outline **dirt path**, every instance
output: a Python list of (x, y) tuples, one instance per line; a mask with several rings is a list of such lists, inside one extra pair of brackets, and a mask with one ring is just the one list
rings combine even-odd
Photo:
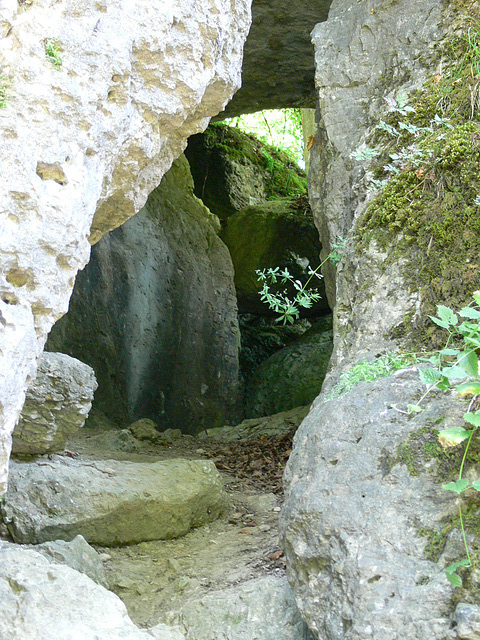
[(150, 462), (170, 458), (213, 459), (221, 471), (231, 505), (226, 516), (208, 525), (191, 531), (184, 537), (174, 540), (145, 542), (122, 548), (97, 548), (103, 559), (110, 587), (125, 603), (134, 622), (141, 627), (152, 626), (163, 620), (167, 611), (179, 609), (187, 599), (200, 597), (210, 592), (254, 578), (270, 574), (284, 576), (284, 561), (279, 547), (277, 522), (281, 504), (280, 477), (289, 452), (290, 438), (283, 437), (240, 445), (205, 442), (189, 436), (173, 437), (171, 442), (162, 444), (136, 440), (128, 431), (106, 430), (100, 425), (94, 429), (83, 429), (68, 444), (68, 451), (84, 459), (111, 459)]

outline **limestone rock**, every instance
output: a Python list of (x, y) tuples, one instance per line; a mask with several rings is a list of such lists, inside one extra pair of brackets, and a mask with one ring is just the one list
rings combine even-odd
[(286, 499), (281, 516), (281, 533), (287, 560), (287, 572), (302, 614), (318, 637), (387, 640), (398, 637), (414, 640), (436, 640), (450, 636), (452, 587), (442, 571), (444, 564), (433, 562), (424, 555), (427, 539), (419, 534), (422, 528), (440, 533), (447, 518), (457, 513), (456, 495), (441, 488), (441, 481), (435, 479), (438, 460), (428, 455), (429, 448), (438, 442), (437, 424), (445, 428), (462, 425), (466, 405), (448, 393), (424, 400), (422, 413), (411, 416), (406, 413), (407, 404), (415, 401), (424, 390), (415, 367), (370, 383), (360, 383), (348, 393), (331, 400), (322, 392), (296, 434), (293, 451), (285, 472)]
[(225, 640), (300, 640), (310, 637), (306, 626), (301, 619), (296, 608), (294, 598), (286, 579), (281, 579), (270, 577), (254, 579), (240, 585), (212, 593), (198, 600), (190, 600), (182, 606), (181, 612), (170, 612), (164, 616), (168, 624), (179, 624), (185, 633), (186, 640), (217, 640), (221, 638)]
[(228, 105), (225, 114), (229, 116), (266, 109), (315, 106), (314, 86), (314, 66), (310, 38), (310, 33), (315, 24), (327, 19), (331, 0), (261, 0), (254, 0), (252, 8), (252, 25), (245, 47), (242, 87)]
[(40, 359), (36, 377), (29, 389), (19, 422), (15, 428), (12, 439), (12, 452), (18, 454), (42, 454), (48, 452), (62, 451), (67, 439), (82, 427), (89, 413), (97, 384), (93, 369), (85, 364), (64, 354), (44, 352)]
[(155, 423), (151, 420), (147, 419), (142, 419), (135, 422), (129, 426), (129, 430), (133, 435), (136, 438), (140, 440), (147, 440), (155, 442), (160, 434)]
[(457, 605), (455, 611), (454, 618), (458, 628), (456, 629), (458, 636), (461, 640), (478, 640), (480, 637), (480, 606), (462, 602)]
[(185, 433), (194, 433), (201, 428), (220, 425), (237, 418), (239, 399), (238, 363), (238, 320), (231, 259), (225, 246), (218, 237), (212, 222), (213, 216), (193, 194), (193, 184), (186, 158), (181, 156), (151, 194), (142, 212), (103, 239), (93, 248), (91, 261), (77, 279), (68, 314), (53, 328), (47, 348), (66, 352), (73, 356), (80, 357), (95, 369), (99, 384), (95, 405), (108, 416), (127, 424), (133, 419), (150, 418), (162, 429), (179, 428)]
[(308, 413), (309, 406), (302, 406), (290, 410), (277, 413), (273, 415), (243, 420), (240, 424), (233, 426), (228, 425), (218, 428), (208, 429), (198, 434), (198, 438), (210, 439), (227, 442), (246, 441), (264, 436), (279, 436), (284, 435), (290, 432), (298, 426)]
[[(320, 248), (317, 231), (311, 218), (294, 209), (292, 200), (280, 199), (249, 207), (237, 213), (229, 218), (220, 236), (230, 251), (235, 271), (235, 284), (240, 312), (264, 315), (276, 315), (268, 306), (260, 300), (259, 291), (263, 288), (255, 271), (276, 267), (287, 268), (293, 276), (305, 283), (308, 278), (308, 267), (315, 269), (318, 265)], [(317, 315), (328, 308), (322, 280), (316, 280), (314, 285), (322, 296), (321, 300), (313, 305), (306, 315)], [(292, 285), (279, 284), (277, 288), (283, 291), (285, 288), (290, 295), (295, 292)], [(275, 285), (270, 290), (275, 291)]]
[[(447, 22), (443, 0), (401, 0), (378, 6), (377, 0), (368, 0), (353, 3), (342, 0), (333, 0), (327, 21), (317, 24), (312, 33), (312, 39), (315, 49), (315, 82), (318, 94), (317, 125), (310, 157), (309, 188), (310, 201), (322, 243), (322, 259), (327, 256), (338, 236), (346, 237), (354, 218), (362, 209), (366, 194), (366, 185), (361, 182), (364, 171), (363, 164), (352, 159), (352, 152), (361, 146), (371, 132), (372, 122), (377, 123), (386, 109), (385, 97), (422, 85), (427, 75), (435, 69), (437, 57), (434, 46), (445, 33)], [(335, 304), (335, 270), (327, 263), (325, 270), (327, 295), (332, 309)]]
[[(189, 136), (205, 129), (210, 118), (221, 110), (240, 84), (243, 47), (250, 24), (250, 0), (164, 0), (157, 2), (90, 3), (72, 0), (19, 3), (9, 0), (2, 3), (2, 32), (7, 34), (1, 41), (2, 74), (11, 82), (7, 103), (0, 114), (2, 180), (0, 230), (0, 463), (0, 494), (5, 490), (11, 434), (20, 414), (28, 384), (52, 324), (66, 312), (76, 274), (89, 260), (90, 244), (137, 212), (183, 149)], [(62, 62), (57, 68), (47, 58), (45, 42), (52, 38), (57, 40)], [(38, 162), (57, 167), (58, 180), (41, 178), (37, 173)], [(21, 287), (17, 278), (6, 279), (11, 270), (22, 270), (30, 276)]]
[(306, 178), (304, 173), (285, 153), (268, 146), (253, 136), (247, 134), (235, 127), (216, 124), (208, 127), (204, 133), (197, 134), (189, 139), (185, 154), (189, 162), (195, 186), (195, 195), (201, 199), (210, 210), (222, 220), (247, 207), (259, 204), (267, 200), (282, 197), (295, 197), (306, 193)]
[(36, 545), (34, 549), (53, 563), (66, 565), (86, 575), (98, 584), (108, 588), (108, 584), (104, 567), (99, 555), (92, 546), (91, 547), (81, 535), (77, 535), (74, 539), (69, 542), (62, 540), (57, 540)]
[(320, 391), (328, 368), (333, 345), (332, 324), (331, 316), (327, 316), (319, 321), (292, 345), (285, 347), (271, 356), (260, 365), (249, 382), (247, 398), (246, 415), (250, 417), (266, 416), (306, 405), (313, 401)]
[(187, 533), (189, 529), (215, 520), (226, 508), (226, 496), (220, 476), (213, 463), (208, 461), (171, 460), (153, 463), (120, 462), (113, 460), (98, 462), (86, 462), (58, 457), (51, 460), (39, 460), (33, 463), (11, 463), (9, 488), (2, 506), (3, 517), (14, 540), (20, 543), (39, 543), (56, 539), (70, 540), (80, 533), (88, 542), (104, 545), (125, 545), (143, 541), (178, 537)]
[(129, 617), (125, 606), (117, 596), (98, 585), (86, 576), (65, 565), (49, 563), (47, 559), (35, 551), (0, 542), (0, 600), (3, 604), (0, 619), (0, 637), (10, 640), (96, 640), (152, 640), (152, 636), (160, 640), (183, 640), (178, 631), (164, 626), (162, 635), (137, 628)]

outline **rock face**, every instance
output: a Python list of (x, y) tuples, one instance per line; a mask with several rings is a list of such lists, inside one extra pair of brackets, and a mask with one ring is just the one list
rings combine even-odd
[[(449, 395), (427, 401), (423, 412), (414, 416), (401, 413), (424, 389), (416, 370), (404, 370), (389, 378), (359, 385), (347, 394), (329, 401), (327, 392), (321, 394), (295, 436), (294, 450), (286, 469), (286, 499), (281, 522), (289, 578), (298, 603), (312, 630), (321, 638), (384, 640), (399, 637), (415, 640), (436, 640), (450, 636), (452, 588), (441, 569), (453, 561), (448, 542), (438, 563), (428, 559), (426, 538), (421, 531), (440, 532), (446, 519), (457, 512), (455, 495), (442, 489), (436, 475), (442, 460), (435, 423), (445, 428), (461, 425), (465, 406)], [(460, 539), (454, 544), (453, 557), (463, 556)], [(436, 445), (438, 458), (428, 454)]]
[(250, 382), (247, 399), (246, 414), (249, 417), (267, 416), (309, 404), (319, 393), (328, 368), (333, 345), (332, 326), (331, 315), (319, 322), (293, 345), (285, 347), (271, 356), (259, 366)]
[[(317, 24), (312, 34), (315, 51), (315, 82), (318, 93), (317, 128), (310, 156), (309, 195), (322, 245), (322, 259), (328, 255), (337, 236), (346, 237), (356, 212), (365, 198), (365, 185), (359, 185), (359, 179), (363, 173), (362, 166), (351, 158), (352, 152), (359, 148), (386, 108), (384, 96), (394, 96), (398, 91), (421, 85), (434, 66), (436, 58), (435, 44), (446, 31), (442, 26), (444, 4), (442, 0), (416, 0), (412, 2), (405, 0), (381, 5), (375, 0), (353, 3), (342, 0), (333, 0), (327, 21)], [(335, 272), (331, 266), (325, 265), (327, 295), (332, 309), (335, 303)]]
[(259, 204), (269, 199), (300, 196), (306, 193), (307, 184), (305, 175), (287, 154), (265, 144), (235, 127), (225, 125), (213, 124), (203, 133), (193, 136), (189, 139), (185, 154), (190, 164), (195, 186), (195, 193), (213, 213), (223, 220), (246, 207)]
[(266, 109), (301, 107), (315, 106), (314, 73), (310, 33), (314, 25), (327, 19), (331, 0), (279, 0), (254, 0), (252, 8), (253, 20), (245, 48), (242, 87), (227, 107), (225, 114), (229, 116)]
[(169, 625), (180, 625), (184, 632), (187, 640), (217, 640), (221, 638), (225, 640), (301, 640), (311, 637), (296, 608), (292, 593), (286, 580), (272, 577), (266, 577), (253, 580), (220, 592), (210, 594), (199, 600), (193, 600), (186, 603), (180, 612), (172, 612), (165, 616)]
[(227, 502), (220, 476), (212, 462), (176, 460), (152, 463), (117, 462), (113, 460), (89, 463), (63, 458), (47, 461), (43, 460), (33, 463), (16, 463), (11, 460), (9, 488), (2, 506), (2, 515), (15, 542), (36, 544), (57, 539), (70, 540), (80, 533), (88, 542), (109, 546), (132, 544), (147, 540), (167, 539), (185, 535), (189, 529), (213, 521), (225, 510)]
[(50, 640), (54, 639), (71, 640), (78, 638), (85, 640), (153, 640), (181, 640), (182, 636), (178, 630), (170, 629), (165, 625), (150, 632), (136, 627), (130, 619), (125, 606), (117, 596), (98, 585), (86, 576), (67, 566), (49, 563), (47, 559), (35, 551), (0, 542), (0, 599), (4, 606), (0, 620), (0, 637), (12, 640)]
[(218, 222), (193, 193), (193, 184), (186, 159), (182, 156), (174, 164), (158, 188), (153, 191), (141, 212), (118, 229), (109, 234), (93, 247), (91, 261), (77, 279), (68, 314), (53, 329), (46, 348), (63, 351), (81, 358), (95, 369), (100, 386), (96, 394), (96, 406), (108, 416), (126, 424), (133, 419), (148, 417), (156, 422), (160, 429), (179, 428), (186, 433), (194, 433), (203, 427), (216, 426), (235, 419), (238, 411), (238, 323), (232, 264), (228, 251), (216, 234)]
[(51, 562), (58, 564), (64, 564), (90, 577), (94, 582), (107, 588), (108, 586), (105, 570), (99, 554), (86, 541), (81, 535), (77, 535), (74, 539), (69, 542), (62, 540), (57, 540), (50, 542), (46, 542), (35, 546), (34, 550), (44, 556)]
[(12, 439), (12, 452), (18, 454), (39, 454), (62, 451), (67, 439), (82, 427), (89, 413), (97, 384), (93, 369), (82, 362), (61, 353), (48, 353), (44, 352), (40, 359), (36, 377), (29, 389), (19, 422), (15, 428)]
[[(187, 137), (204, 129), (210, 117), (222, 109), (240, 84), (242, 49), (250, 23), (249, 0), (166, 1), (159, 3), (122, 3), (113, 7), (102, 1), (94, 5), (70, 0), (25, 4), (7, 0), (2, 9), (2, 72), (12, 84), (7, 103), (0, 116), (2, 176), (1, 217), (0, 340), (0, 494), (5, 490), (11, 433), (19, 415), (27, 387), (51, 326), (66, 310), (77, 272), (89, 260), (90, 244), (137, 212), (185, 145)], [(53, 43), (57, 58), (49, 55)]]
[[(282, 199), (262, 203), (242, 210), (229, 218), (221, 234), (222, 239), (229, 249), (235, 270), (235, 285), (240, 313), (250, 313), (279, 317), (260, 298), (259, 293), (263, 285), (258, 279), (257, 270), (280, 267), (287, 268), (294, 277), (299, 279), (305, 284), (308, 279), (308, 267), (314, 269), (319, 265), (319, 248), (317, 231), (310, 217), (294, 209), (294, 200)], [(329, 310), (322, 281), (315, 278), (312, 287), (317, 289), (323, 297), (308, 310), (308, 314), (315, 315)], [(293, 286), (288, 283), (271, 286), (271, 290), (286, 290), (292, 298), (295, 293)]]

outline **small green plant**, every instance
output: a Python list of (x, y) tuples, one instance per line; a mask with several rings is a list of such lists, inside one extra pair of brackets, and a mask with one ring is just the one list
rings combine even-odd
[(12, 82), (8, 77), (4, 75), (0, 75), (0, 108), (6, 108), (9, 97), (9, 90), (11, 86)]
[(60, 44), (58, 40), (54, 38), (47, 38), (44, 43), (46, 57), (49, 62), (54, 66), (57, 71), (61, 71), (62, 63)]
[(371, 361), (363, 361), (358, 363), (345, 372), (341, 374), (339, 380), (325, 399), (325, 402), (333, 399), (347, 393), (360, 382), (370, 382), (387, 376), (401, 369), (406, 368), (419, 361), (417, 354), (387, 353)]
[[(455, 389), (462, 398), (472, 396), (463, 418), (468, 427), (454, 427), (439, 432), (439, 441), (444, 448), (453, 447), (467, 441), (458, 474), (457, 480), (443, 485), (444, 490), (456, 492), (458, 496), (471, 489), (480, 491), (480, 481), (471, 481), (462, 477), (468, 452), (473, 436), (480, 427), (480, 409), (474, 410), (480, 391), (480, 379), (477, 353), (480, 348), (480, 292), (475, 292), (471, 303), (456, 313), (447, 306), (437, 305), (437, 316), (430, 316), (431, 320), (437, 325), (447, 331), (448, 335), (445, 347), (429, 358), (429, 363), (435, 366), (420, 370), (420, 378), (429, 388), (416, 405), (409, 405), (409, 411), (414, 413), (422, 411), (420, 404), (433, 389)], [(454, 587), (462, 586), (462, 580), (456, 571), (460, 568), (472, 566), (463, 520), (462, 505), (460, 501), (459, 506), (459, 521), (466, 553), (466, 558), (449, 566), (445, 571), (447, 578)]]
[[(283, 324), (289, 323), (293, 324), (300, 316), (300, 307), (307, 309), (312, 307), (313, 303), (321, 299), (317, 289), (307, 289), (313, 278), (324, 278), (320, 272), (321, 267), (329, 260), (336, 266), (341, 259), (345, 241), (342, 237), (337, 237), (337, 241), (332, 245), (333, 249), (315, 270), (308, 268), (308, 279), (304, 285), (290, 273), (287, 268), (278, 267), (261, 270), (256, 270), (257, 280), (263, 285), (259, 293), (261, 300), (267, 304), (271, 309), (280, 315), (277, 321), (283, 321)], [(286, 290), (274, 293), (271, 290), (271, 285), (278, 282), (282, 284), (291, 283), (296, 292), (292, 299)]]

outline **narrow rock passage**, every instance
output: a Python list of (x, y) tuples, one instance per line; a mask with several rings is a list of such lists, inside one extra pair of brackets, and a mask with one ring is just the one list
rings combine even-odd
[(207, 525), (192, 530), (186, 535), (177, 539), (144, 542), (126, 547), (96, 547), (104, 562), (109, 586), (125, 603), (132, 619), (139, 627), (149, 627), (161, 622), (173, 624), (178, 623), (178, 614), (188, 602), (198, 601), (212, 593), (242, 585), (253, 579), (266, 577), (285, 578), (285, 565), (283, 555), (279, 547), (277, 521), (282, 499), (281, 475), (290, 451), (291, 440), (296, 425), (285, 422), (291, 431), (287, 434), (258, 436), (249, 442), (226, 443), (217, 440), (199, 439), (177, 433), (168, 434), (165, 442), (142, 441), (133, 437), (130, 431), (106, 429), (107, 423), (97, 419), (96, 428), (83, 428), (68, 444), (68, 453), (84, 460), (105, 460), (110, 459), (149, 462), (177, 458), (190, 460), (201, 459), (213, 460), (221, 472), (230, 501), (230, 508), (221, 518)]

